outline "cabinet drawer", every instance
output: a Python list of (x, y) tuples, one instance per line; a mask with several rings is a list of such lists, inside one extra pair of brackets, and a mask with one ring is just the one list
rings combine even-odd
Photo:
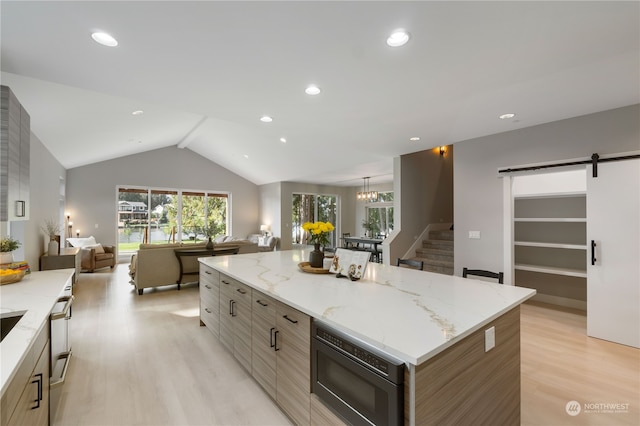
[(252, 312), (254, 316), (258, 316), (261, 320), (275, 323), (276, 307), (276, 300), (256, 290), (253, 290), (252, 295)]
[(218, 288), (219, 284), (219, 279), (220, 275), (219, 272), (208, 266), (200, 264), (200, 283), (208, 283)]

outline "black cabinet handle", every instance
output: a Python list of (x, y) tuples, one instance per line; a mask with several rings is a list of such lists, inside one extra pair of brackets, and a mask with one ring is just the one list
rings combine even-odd
[(262, 306), (265, 307), (266, 307), (269, 305), (265, 303), (260, 300), (256, 300), (256, 304), (257, 303)]
[(42, 399), (42, 390), (43, 392), (42, 385), (43, 374), (39, 373), (35, 375), (37, 379), (31, 382), (38, 385), (38, 394), (37, 398), (34, 402), (38, 405), (35, 406), (30, 409), (36, 409), (40, 408), (40, 402)]
[(595, 249), (596, 245), (595, 240), (591, 240), (591, 264), (592, 266), (595, 265), (597, 258), (596, 260), (595, 253)]
[(208, 313), (210, 314), (213, 312), (211, 311), (207, 308), (203, 309)]
[(243, 295), (247, 293), (246, 290), (240, 289), (242, 288), (237, 288), (236, 291)]
[(236, 302), (234, 300), (230, 300), (230, 313), (232, 317), (238, 316), (237, 315), (235, 312), (235, 308)]
[(289, 316), (285, 315), (284, 314), (283, 318), (294, 324), (297, 324), (298, 322), (297, 320), (293, 320), (287, 317)]
[(211, 275), (211, 272), (207, 270), (203, 271), (205, 272), (205, 274)]
[(275, 330), (274, 335), (274, 349), (275, 351), (279, 351), (281, 349), (277, 347), (277, 338), (279, 331), (277, 330)]
[(274, 340), (274, 333), (275, 327), (272, 327), (270, 330), (270, 346), (272, 349), (275, 345)]
[(221, 282), (227, 285), (228, 285), (230, 284), (231, 283), (224, 280), (221, 280)]
[(207, 284), (206, 283), (205, 287), (210, 290), (213, 288)]

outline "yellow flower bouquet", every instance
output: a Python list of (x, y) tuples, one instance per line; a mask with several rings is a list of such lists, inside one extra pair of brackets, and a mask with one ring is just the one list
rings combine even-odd
[(328, 234), (335, 229), (331, 223), (318, 221), (313, 223), (311, 222), (305, 222), (302, 226), (303, 230), (307, 231), (309, 234), (308, 238), (310, 243), (315, 244), (319, 244), (322, 246), (326, 246), (329, 242), (329, 238)]

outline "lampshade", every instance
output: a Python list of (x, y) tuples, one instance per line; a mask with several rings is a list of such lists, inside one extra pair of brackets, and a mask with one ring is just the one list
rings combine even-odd
[(270, 230), (270, 226), (268, 225), (262, 224), (260, 227), (260, 231), (264, 231), (262, 232), (268, 231)]

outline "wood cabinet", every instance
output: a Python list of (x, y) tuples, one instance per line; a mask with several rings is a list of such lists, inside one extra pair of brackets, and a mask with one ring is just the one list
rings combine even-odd
[(253, 290), (252, 301), (252, 374), (254, 378), (273, 399), (276, 399), (276, 359), (277, 355), (276, 348), (276, 301), (272, 298), (258, 291)]
[(32, 347), (26, 355), (22, 363), (18, 368), (14, 377), (8, 385), (1, 402), (1, 425), (27, 425), (32, 426), (47, 425), (49, 421), (49, 327), (48, 322), (46, 322), (35, 339)]
[(299, 425), (305, 425), (310, 424), (310, 396), (311, 392), (310, 371), (310, 352), (311, 318), (307, 315), (281, 302), (276, 303), (276, 328), (278, 333), (276, 337), (277, 360), (276, 367), (277, 374), (276, 399), (278, 403), (287, 414)]
[(310, 423), (310, 335), (311, 317), (258, 291), (253, 290), (252, 317), (252, 373), (254, 378), (296, 423), (301, 425)]
[(217, 339), (220, 335), (220, 298), (219, 285), (220, 276), (219, 272), (208, 266), (201, 265), (199, 274), (200, 292), (200, 324), (206, 326)]
[(220, 274), (220, 342), (231, 351), (239, 362), (247, 371), (251, 372), (251, 323), (252, 319), (251, 314), (251, 288), (224, 274)]
[(0, 156), (3, 160), (0, 169), (0, 221), (6, 221), (29, 220), (30, 160), (30, 119), (29, 115), (8, 86), (0, 86)]

